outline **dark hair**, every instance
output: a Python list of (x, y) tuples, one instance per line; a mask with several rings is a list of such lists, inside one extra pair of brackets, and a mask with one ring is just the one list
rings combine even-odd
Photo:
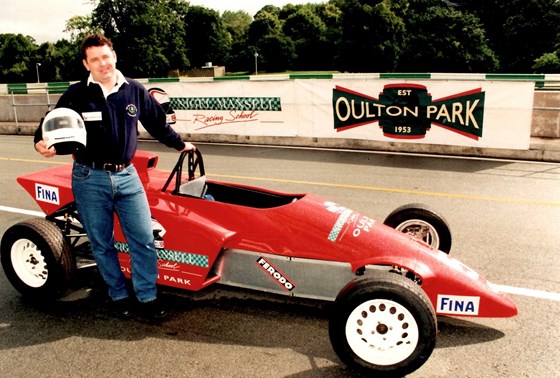
[(81, 51), (83, 59), (86, 59), (86, 50), (91, 47), (95, 47), (107, 45), (112, 51), (113, 47), (111, 40), (102, 35), (98, 34), (88, 34), (84, 39), (81, 46)]

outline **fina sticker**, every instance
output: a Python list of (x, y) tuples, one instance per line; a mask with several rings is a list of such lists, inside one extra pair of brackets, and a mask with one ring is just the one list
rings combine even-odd
[(35, 185), (35, 199), (38, 201), (59, 205), (60, 203), (59, 188), (37, 183)]
[(437, 299), (437, 303), (436, 312), (439, 314), (469, 315), (478, 315), (479, 309), (480, 297), (476, 296), (460, 296), (439, 294)]

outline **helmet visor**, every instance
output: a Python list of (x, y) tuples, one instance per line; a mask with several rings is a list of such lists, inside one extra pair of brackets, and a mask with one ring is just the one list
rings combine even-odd
[(51, 131), (68, 128), (83, 128), (83, 124), (81, 120), (75, 117), (67, 116), (57, 116), (45, 122), (43, 126), (43, 131)]

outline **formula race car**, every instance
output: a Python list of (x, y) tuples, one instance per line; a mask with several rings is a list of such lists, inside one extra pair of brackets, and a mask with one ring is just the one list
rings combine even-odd
[[(394, 211), (382, 222), (311, 194), (279, 192), (251, 186), (212, 180), (206, 177), (202, 156), (198, 151), (181, 154), (171, 173), (157, 170), (158, 155), (138, 150), (133, 161), (146, 190), (152, 213), (159, 268), (158, 284), (197, 292), (213, 284), (222, 284), (277, 294), (332, 302), (329, 323), (329, 335), (334, 350), (343, 362), (359, 372), (384, 376), (401, 376), (413, 372), (425, 363), (435, 347), (438, 315), (478, 317), (510, 317), (518, 314), (515, 304), (475, 271), (449, 256), (452, 236), (444, 219), (425, 205), (406, 205)], [(12, 226), (3, 235), (1, 243), (1, 261), (8, 280), (24, 296), (35, 300), (56, 299), (64, 294), (80, 268), (94, 264), (87, 237), (80, 223), (71, 188), (71, 164), (20, 176), (17, 181), (36, 201), (46, 216), (27, 220)], [(128, 245), (116, 218), (114, 234), (122, 270), (129, 278), (132, 273)]]

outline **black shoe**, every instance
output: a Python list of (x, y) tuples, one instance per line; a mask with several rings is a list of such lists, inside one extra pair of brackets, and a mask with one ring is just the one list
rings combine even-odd
[(117, 300), (112, 302), (113, 311), (117, 314), (116, 315), (122, 318), (128, 318), (132, 317), (132, 304), (129, 298), (122, 298), (124, 299)]
[(143, 317), (150, 321), (154, 322), (158, 322), (164, 320), (168, 316), (168, 312), (162, 307), (158, 299), (139, 304), (140, 312)]

